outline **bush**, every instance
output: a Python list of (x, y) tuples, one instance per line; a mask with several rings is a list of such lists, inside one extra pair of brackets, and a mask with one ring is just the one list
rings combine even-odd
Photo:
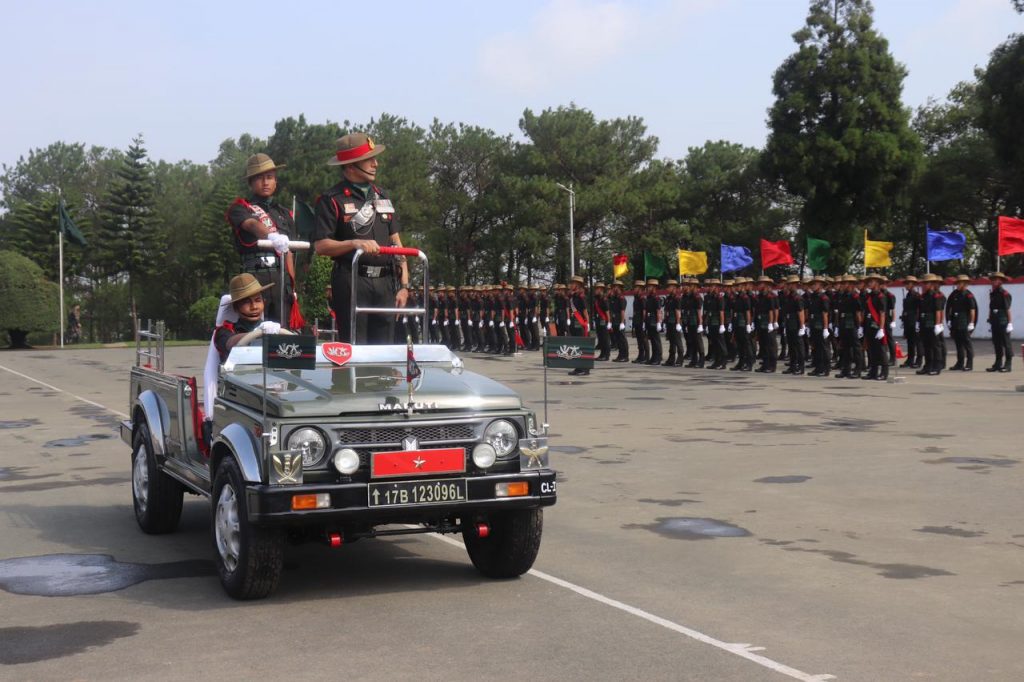
[(0, 327), (8, 332), (11, 348), (27, 347), (27, 335), (32, 332), (40, 332), (51, 334), (60, 329), (59, 306), (59, 289), (57, 284), (45, 280), (42, 269), (26, 257), (11, 251), (0, 251)]
[(322, 326), (330, 327), (329, 309), (325, 293), (327, 287), (330, 283), (333, 264), (332, 259), (324, 256), (314, 256), (306, 275), (302, 290), (299, 294), (301, 311), (308, 324), (312, 325), (314, 319), (319, 319)]
[(192, 304), (188, 310), (188, 318), (190, 325), (189, 336), (193, 338), (201, 338), (205, 335), (209, 334), (215, 324), (220, 298), (212, 295), (201, 298)]

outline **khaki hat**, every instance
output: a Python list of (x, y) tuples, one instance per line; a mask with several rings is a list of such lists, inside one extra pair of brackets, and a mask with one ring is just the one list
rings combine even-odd
[(920, 281), (923, 282), (940, 282), (944, 280), (938, 275), (934, 273), (928, 273), (923, 276)]
[(336, 139), (336, 152), (334, 157), (326, 163), (332, 166), (353, 164), (377, 156), (386, 149), (386, 145), (376, 145), (372, 139), (364, 133), (351, 133)]
[(1004, 281), (1008, 281), (1008, 277), (1004, 273), (1000, 272), (994, 272), (989, 274), (988, 279), (1000, 279)]
[(791, 275), (787, 277), (786, 276), (785, 283), (789, 284), (790, 283), (799, 283), (801, 282), (801, 278), (797, 275)]
[(875, 273), (866, 273), (863, 278), (864, 282), (872, 280), (883, 281), (882, 275)]
[(725, 286), (732, 286), (737, 282), (733, 279), (726, 279), (721, 283)]
[(634, 281), (634, 286), (644, 286), (645, 282), (642, 280), (638, 279)]
[(955, 281), (958, 282), (970, 282), (970, 278), (971, 279), (968, 275), (964, 274), (957, 275)]
[(646, 282), (647, 287), (648, 286), (658, 286), (659, 284), (659, 280), (655, 278), (649, 278)]
[(617, 279), (616, 279), (612, 281), (612, 286), (625, 286), (625, 285), (621, 280)]
[(774, 281), (770, 277), (761, 275), (757, 280), (756, 279), (757, 283), (761, 283), (774, 284)]
[(603, 282), (599, 282), (594, 284), (593, 288), (596, 289), (606, 289), (607, 285)]
[(668, 279), (666, 282), (666, 286), (669, 287), (678, 286), (679, 282), (675, 279)]
[(258, 153), (249, 157), (247, 161), (245, 179), (248, 180), (254, 176), (268, 172), (285, 168), (287, 164), (276, 165), (269, 155), (262, 153)]
[(572, 276), (571, 281), (574, 283), (584, 284), (585, 281), (583, 277), (579, 275), (576, 275)]
[(235, 276), (230, 282), (229, 289), (232, 304), (251, 297), (274, 286), (274, 283), (261, 286), (258, 280), (251, 273), (243, 273)]
[(556, 290), (559, 290), (566, 289), (566, 285), (562, 283), (557, 283), (552, 287)]
[(912, 275), (909, 275), (905, 277), (904, 276), (903, 280), (905, 284), (910, 283), (916, 283), (919, 281), (917, 277)]

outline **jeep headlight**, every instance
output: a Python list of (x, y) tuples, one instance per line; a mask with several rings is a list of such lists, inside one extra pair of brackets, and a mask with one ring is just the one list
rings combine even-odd
[(514, 451), (518, 443), (519, 435), (517, 430), (514, 424), (507, 420), (500, 419), (492, 422), (487, 426), (484, 432), (484, 441), (493, 447), (498, 457), (505, 457)]
[(327, 442), (320, 431), (311, 427), (303, 427), (292, 432), (287, 441), (287, 448), (292, 451), (301, 449), (303, 461), (303, 468), (308, 469), (317, 465), (322, 461), (327, 451)]

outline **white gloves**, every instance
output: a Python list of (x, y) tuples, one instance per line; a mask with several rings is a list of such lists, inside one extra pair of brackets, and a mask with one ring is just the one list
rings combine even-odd
[(619, 324), (619, 329), (620, 331), (624, 331), (626, 327), (626, 326), (624, 322)]
[(443, 322), (443, 326), (447, 327), (449, 324), (449, 320), (445, 319)]
[(769, 331), (773, 331), (779, 328), (777, 323), (770, 322), (768, 326), (769, 330)]
[(1013, 327), (1012, 322), (1008, 322), (1006, 326), (1006, 330), (1008, 334), (1009, 333), (1013, 331)]
[(516, 317), (514, 318), (514, 322), (517, 326), (520, 322), (520, 321), (518, 317)]
[(826, 340), (830, 337), (830, 333), (828, 329), (823, 329), (822, 334), (823, 339)]
[(404, 315), (403, 314), (402, 320), (403, 324), (408, 323), (408, 316)]
[(943, 324), (936, 324), (934, 327), (934, 335), (938, 335), (943, 333), (944, 328)]
[(704, 331), (704, 326), (699, 324), (697, 328), (697, 332), (698, 334), (702, 334)]
[(489, 321), (489, 326), (492, 327), (494, 327), (494, 321), (492, 320)]
[(531, 320), (531, 323), (536, 324), (538, 320), (537, 321), (537, 317), (533, 316)]
[(748, 334), (751, 333), (753, 333), (753, 324), (747, 324), (746, 326), (746, 330)]
[(437, 326), (438, 325), (438, 321), (436, 319), (432, 319), (431, 322), (431, 323), (433, 326)]
[(549, 324), (550, 322), (550, 318), (546, 317), (544, 319), (544, 324)]
[(892, 330), (896, 329), (895, 328), (895, 321), (890, 321), (889, 324), (889, 328)]
[(725, 333), (725, 326), (720, 324), (718, 328), (718, 333), (721, 334)]
[(665, 329), (664, 324), (659, 322), (658, 324), (657, 322), (656, 330), (660, 333), (664, 332)]
[(798, 330), (798, 334), (797, 332), (798, 337), (802, 337), (804, 336), (806, 332), (806, 328), (801, 326)]
[(864, 332), (862, 327), (858, 327), (857, 330), (857, 337), (858, 339), (862, 339), (864, 335)]
[(876, 333), (875, 335), (875, 339), (877, 340), (881, 340), (885, 337), (885, 333), (883, 329), (879, 329)]
[(259, 324), (259, 329), (265, 334), (277, 334), (281, 331), (281, 326), (279, 323), (271, 321), (265, 321)]
[(916, 322), (915, 325), (915, 331), (920, 332), (921, 329), (920, 322)]
[(479, 323), (479, 328), (481, 328), (481, 329), (485, 327), (485, 321), (483, 320), (482, 319)]
[(289, 238), (284, 234), (276, 232), (272, 232), (267, 235), (267, 239), (271, 242), (274, 249), (279, 255), (283, 255), (289, 252)]
[(727, 325), (726, 329), (730, 334), (733, 330), (733, 326), (731, 323)]
[(967, 331), (969, 332), (973, 332), (975, 329), (975, 324), (973, 323), (969, 323), (967, 327)]
[(678, 323), (675, 326), (675, 330), (678, 332), (682, 332), (682, 325)]

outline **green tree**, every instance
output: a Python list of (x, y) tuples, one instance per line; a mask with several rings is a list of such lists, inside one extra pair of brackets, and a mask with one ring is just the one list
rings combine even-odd
[(166, 239), (159, 232), (152, 217), (153, 205), (152, 174), (142, 136), (138, 135), (132, 140), (121, 166), (116, 172), (117, 177), (103, 203), (103, 220), (99, 227), (99, 261), (106, 275), (115, 278), (125, 277), (128, 283), (131, 318), (134, 325), (138, 317), (135, 288), (140, 277), (151, 272), (167, 246)]
[(774, 72), (773, 89), (776, 100), (769, 112), (770, 133), (764, 154), (768, 176), (778, 178), (787, 190), (802, 200), (801, 230), (831, 242), (831, 269), (836, 272), (847, 268), (860, 246), (864, 228), (870, 228), (875, 238), (883, 237), (905, 197), (920, 159), (920, 143), (909, 127), (909, 113), (900, 102), (906, 69), (891, 56), (887, 41), (872, 28), (872, 8), (868, 0), (812, 0), (805, 27), (793, 34), (799, 48)]
[(46, 279), (41, 268), (26, 257), (12, 251), (0, 251), (0, 328), (7, 331), (12, 349), (28, 347), (27, 340), (28, 334), (34, 332), (55, 332), (60, 326), (58, 306), (59, 292), (56, 284)]
[(1024, 67), (1024, 35), (1017, 34), (1001, 44), (993, 51), (986, 69), (980, 76), (977, 95), (980, 103), (979, 124), (987, 132), (993, 146), (996, 157), (1012, 182), (1012, 206), (1008, 207), (1015, 213), (1024, 208), (1024, 150), (1021, 143), (1024, 138)]

